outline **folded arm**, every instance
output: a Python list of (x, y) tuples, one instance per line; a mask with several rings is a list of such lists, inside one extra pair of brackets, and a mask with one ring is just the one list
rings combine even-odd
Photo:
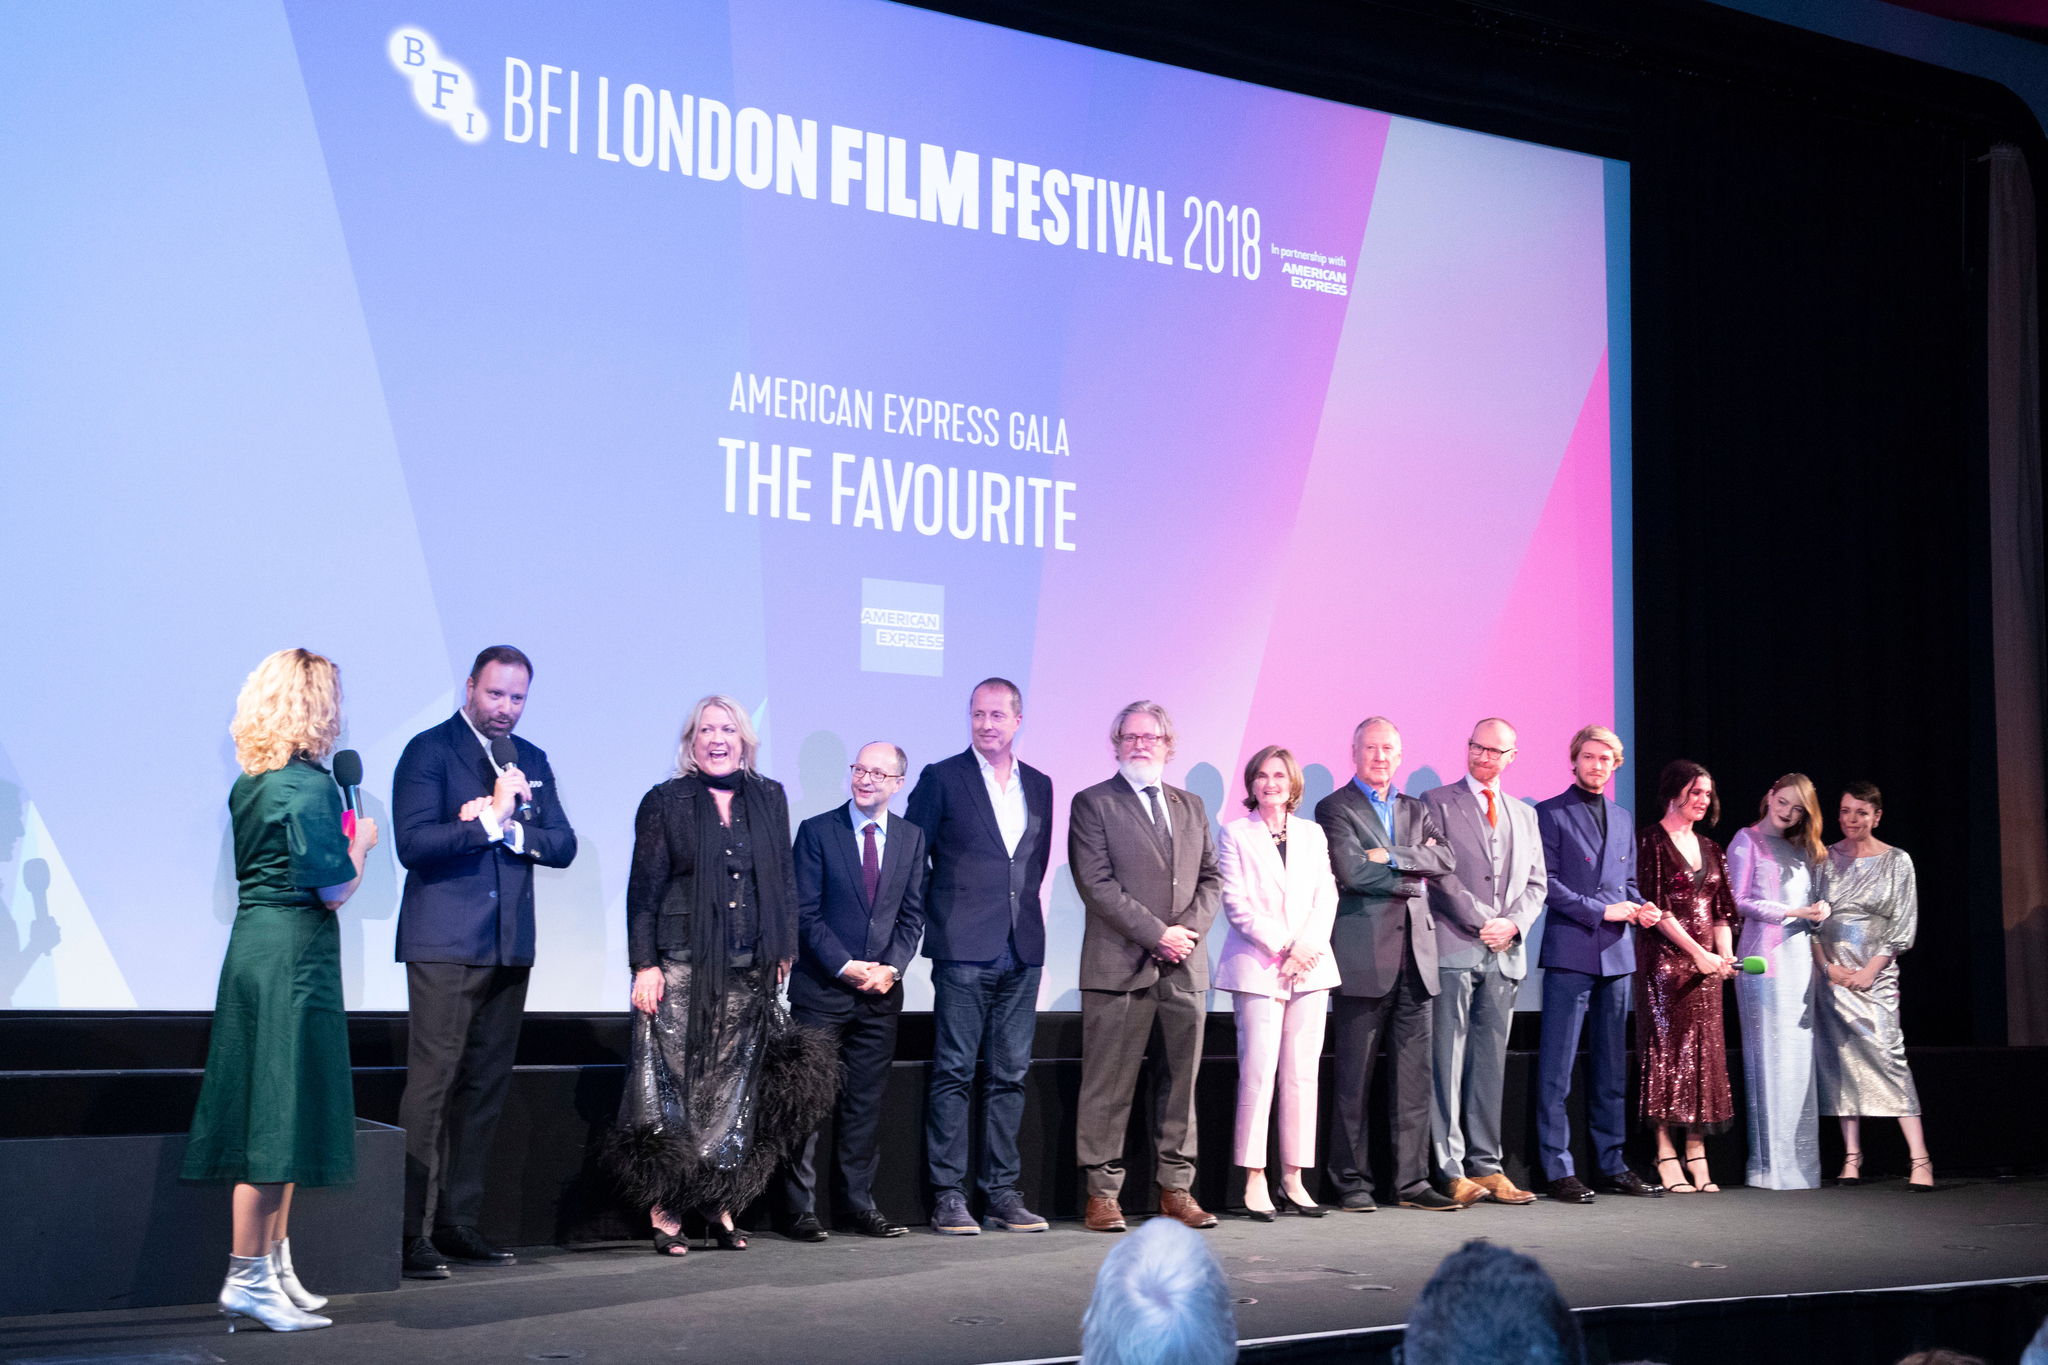
[(1333, 876), (1340, 893), (1369, 898), (1386, 898), (1397, 894), (1402, 880), (1401, 873), (1386, 863), (1374, 861), (1367, 856), (1370, 850), (1384, 847), (1378, 839), (1366, 833), (1358, 820), (1341, 808), (1330, 809), (1319, 807), (1316, 818), (1328, 841)]
[(491, 842), (481, 822), (475, 818), (443, 820), (449, 778), (445, 748), (441, 744), (415, 741), (406, 749), (394, 774), (391, 814), (399, 862), (409, 869), (481, 851)]

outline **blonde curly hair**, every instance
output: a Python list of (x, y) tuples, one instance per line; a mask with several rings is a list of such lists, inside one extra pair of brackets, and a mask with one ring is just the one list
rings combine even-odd
[(230, 729), (240, 766), (251, 776), (283, 768), (300, 751), (315, 759), (326, 757), (338, 740), (341, 724), (339, 669), (329, 659), (301, 648), (280, 650), (264, 659), (244, 682)]

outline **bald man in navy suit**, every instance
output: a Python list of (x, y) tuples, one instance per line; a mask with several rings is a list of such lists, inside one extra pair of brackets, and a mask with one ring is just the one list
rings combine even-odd
[[(875, 1206), (871, 1188), (878, 1161), (878, 1124), (903, 1004), (901, 977), (916, 951), (923, 931), (925, 840), (921, 828), (887, 809), (907, 773), (907, 755), (895, 744), (876, 742), (861, 747), (852, 766), (852, 801), (802, 822), (794, 840), (801, 956), (788, 984), (792, 1016), (801, 1024), (831, 1032), (838, 1038), (843, 1079), (834, 1115), (836, 1162), (833, 1195), (853, 1230), (873, 1237), (900, 1237), (907, 1229), (888, 1220)], [(828, 1235), (816, 1212), (816, 1133), (812, 1134), (786, 1167), (784, 1185), (793, 1240), (823, 1242)]]

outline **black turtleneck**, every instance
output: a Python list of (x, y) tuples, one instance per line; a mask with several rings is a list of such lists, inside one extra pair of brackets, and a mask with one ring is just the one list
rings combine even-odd
[(1601, 835), (1603, 846), (1608, 833), (1607, 803), (1603, 794), (1590, 791), (1575, 782), (1570, 789), (1573, 795), (1590, 808)]

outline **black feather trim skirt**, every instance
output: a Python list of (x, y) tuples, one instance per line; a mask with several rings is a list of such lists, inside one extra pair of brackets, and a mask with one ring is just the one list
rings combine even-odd
[(760, 1196), (778, 1167), (831, 1111), (840, 1079), (836, 1045), (831, 1035), (795, 1024), (777, 997), (772, 973), (759, 968), (729, 968), (726, 995), (711, 1039), (694, 1050), (688, 1044), (689, 964), (664, 959), (664, 996), (654, 1015), (635, 1012), (632, 1051), (617, 1123), (605, 1139), (604, 1160), (630, 1201), (676, 1213), (698, 1208), (738, 1212)]

